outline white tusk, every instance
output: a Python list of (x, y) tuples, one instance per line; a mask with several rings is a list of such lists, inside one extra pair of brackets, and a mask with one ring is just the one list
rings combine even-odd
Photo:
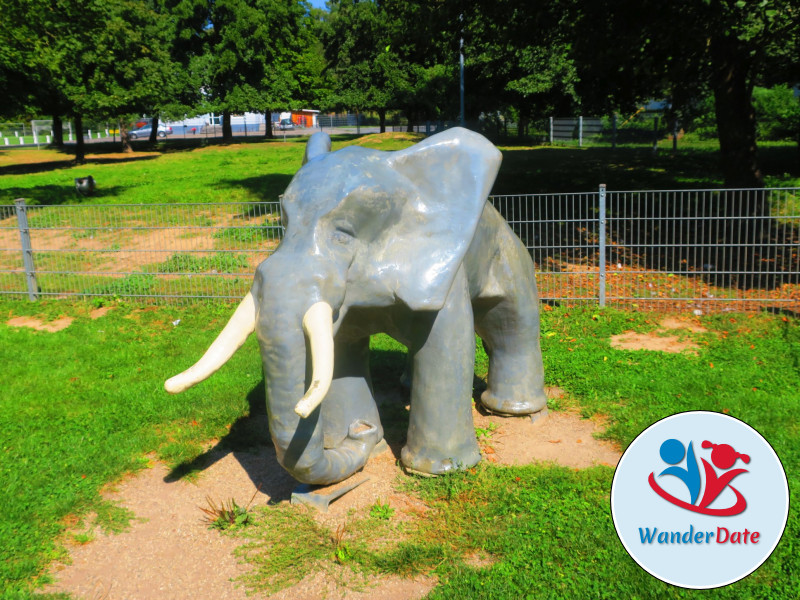
[(334, 357), (333, 338), (333, 322), (331, 306), (325, 302), (317, 302), (308, 309), (302, 321), (304, 331), (309, 341), (312, 364), (312, 381), (306, 393), (296, 406), (295, 411), (300, 417), (307, 418), (311, 413), (322, 401), (328, 392), (333, 378), (333, 361)]
[(255, 329), (256, 322), (255, 303), (252, 293), (248, 292), (225, 327), (199, 361), (187, 370), (167, 380), (164, 386), (169, 393), (179, 393), (204, 380), (221, 368), (245, 342), (249, 336)]

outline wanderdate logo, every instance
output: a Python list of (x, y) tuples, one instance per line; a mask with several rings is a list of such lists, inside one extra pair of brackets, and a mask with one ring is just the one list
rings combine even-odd
[[(662, 442), (660, 449), (660, 455), (664, 462), (671, 465), (660, 473), (658, 477), (669, 476), (677, 477), (685, 486), (689, 494), (689, 503), (666, 492), (656, 481), (655, 473), (651, 472), (648, 478), (649, 485), (657, 494), (667, 501), (686, 510), (702, 514), (718, 516), (732, 516), (742, 513), (747, 507), (746, 499), (731, 483), (733, 479), (749, 471), (743, 468), (731, 469), (737, 461), (741, 460), (746, 464), (750, 462), (749, 455), (737, 452), (730, 444), (715, 444), (705, 439), (700, 446), (704, 449), (712, 449), (710, 453), (711, 464), (706, 459), (701, 457), (703, 472), (699, 469), (692, 442), (688, 443), (688, 449), (678, 440), (673, 438)], [(736, 500), (734, 504), (726, 507), (713, 508), (709, 507), (726, 489), (730, 489), (735, 495)], [(705, 490), (701, 498), (700, 494), (701, 488)], [(685, 466), (678, 465), (685, 461)]]
[(786, 477), (780, 461), (769, 443), (749, 425), (724, 414), (693, 410), (668, 417), (652, 425), (639, 435), (624, 453), (615, 472), (611, 493), (611, 508), (615, 527), (622, 544), (635, 561), (650, 574), (670, 584), (695, 589), (705, 589), (728, 585), (750, 574), (766, 560), (779, 542), (788, 517), (789, 499)]

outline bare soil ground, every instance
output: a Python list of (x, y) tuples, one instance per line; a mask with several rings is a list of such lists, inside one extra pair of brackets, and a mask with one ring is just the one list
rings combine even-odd
[[(199, 507), (207, 506), (209, 496), (220, 501), (233, 498), (243, 506), (255, 492), (255, 503), (288, 502), (296, 483), (277, 463), (274, 448), (264, 446), (249, 452), (234, 452), (217, 447), (209, 453), (206, 467), (194, 482), (171, 477), (167, 466), (154, 462), (151, 467), (110, 487), (104, 496), (131, 511), (136, 516), (129, 530), (120, 534), (106, 534), (96, 528), (89, 543), (76, 543), (70, 534), (68, 564), (53, 564), (51, 571), (56, 582), (46, 587), (45, 592), (67, 592), (80, 599), (137, 600), (242, 600), (254, 597), (267, 597), (273, 600), (300, 598), (307, 599), (407, 600), (424, 597), (436, 584), (435, 578), (363, 577), (342, 567), (340, 574), (328, 568), (306, 575), (299, 583), (271, 596), (248, 596), (238, 580), (249, 568), (234, 557), (234, 550), (241, 541), (208, 528)], [(529, 418), (503, 418), (474, 411), (475, 426), (492, 433), (480, 442), (485, 460), (502, 465), (511, 465), (551, 462), (579, 469), (598, 464), (615, 466), (621, 454), (614, 446), (595, 437), (602, 429), (602, 421), (583, 419), (571, 412), (552, 412), (532, 422)], [(393, 445), (373, 458), (356, 478), (369, 480), (333, 503), (327, 513), (312, 511), (313, 517), (333, 531), (355, 512), (363, 514), (378, 500), (391, 506), (399, 519), (423, 518), (427, 507), (417, 498), (397, 490), (398, 478), (406, 477), (399, 466), (399, 448)], [(668, 318), (661, 323), (661, 330), (650, 335), (619, 335), (612, 343), (628, 348), (667, 351), (691, 351), (690, 341), (664, 332), (680, 330), (702, 333), (702, 327), (690, 319)], [(37, 323), (16, 321), (13, 325), (38, 327)], [(563, 393), (557, 389), (548, 389), (550, 397)]]
[[(260, 484), (254, 503), (287, 502), (296, 483), (277, 463), (274, 449), (262, 446), (257, 452), (239, 453), (223, 451), (213, 455), (208, 466), (195, 483), (171, 479), (166, 465), (155, 463), (148, 469), (115, 485), (105, 496), (137, 515), (128, 532), (107, 535), (97, 529), (91, 542), (84, 544), (73, 543), (69, 549), (71, 564), (54, 565), (52, 572), (56, 582), (46, 588), (46, 592), (69, 592), (78, 598), (141, 600), (189, 599), (242, 600), (248, 597), (236, 579), (248, 570), (232, 554), (240, 540), (209, 529), (199, 508), (207, 505), (206, 498), (224, 499), (233, 498), (245, 505)], [(596, 464), (616, 465), (620, 453), (609, 443), (599, 441), (592, 435), (601, 430), (597, 423), (570, 413), (551, 413), (533, 423), (527, 418), (508, 419), (474, 413), (476, 427), (496, 427), (483, 448), (485, 459), (498, 464), (526, 464), (538, 461), (552, 461), (579, 469)], [(418, 499), (396, 490), (396, 479), (403, 476), (395, 451), (388, 449), (372, 459), (356, 479), (370, 479), (332, 504), (328, 513), (314, 513), (317, 520), (334, 530), (353, 512), (364, 514), (378, 499), (395, 509), (396, 518), (418, 518), (427, 508)], [(343, 577), (332, 577), (329, 569), (307, 575), (301, 582), (270, 597), (275, 600), (293, 598), (337, 600), (341, 598), (395, 600), (421, 598), (437, 584), (435, 578), (366, 577), (349, 574), (357, 580), (356, 590), (342, 582)]]

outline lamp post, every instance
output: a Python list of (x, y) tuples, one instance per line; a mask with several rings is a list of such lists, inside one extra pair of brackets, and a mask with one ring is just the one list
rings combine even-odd
[(459, 15), (459, 20), (461, 24), (461, 33), (459, 51), (460, 81), (460, 115), (459, 119), (461, 127), (465, 127), (465, 97), (464, 70), (464, 58), (463, 47), (464, 43), (463, 34), (463, 13)]

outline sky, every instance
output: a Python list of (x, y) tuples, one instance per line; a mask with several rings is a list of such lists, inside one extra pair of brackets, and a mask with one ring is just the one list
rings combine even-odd
[(309, 0), (311, 5), (314, 7), (319, 8), (325, 8), (325, 4), (326, 0)]

